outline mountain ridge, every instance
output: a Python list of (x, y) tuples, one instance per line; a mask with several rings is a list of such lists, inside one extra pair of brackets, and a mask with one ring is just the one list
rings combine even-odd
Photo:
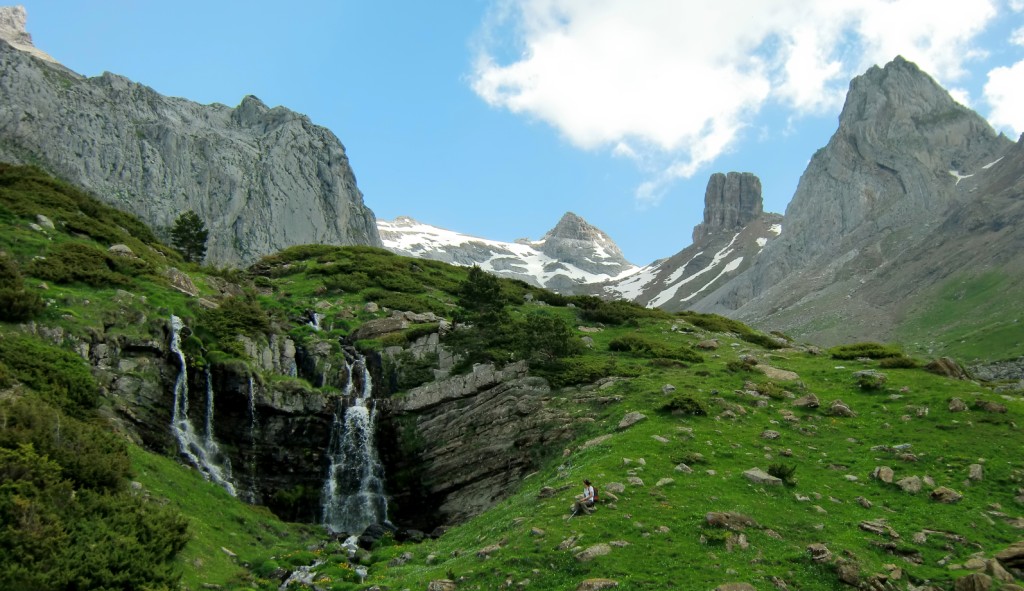
[[(281, 107), (269, 108), (254, 96), (244, 97), (235, 109), (220, 104), (202, 105), (185, 99), (163, 96), (146, 86), (109, 72), (89, 79), (0, 39), (0, 156), (3, 161), (35, 164), (96, 194), (102, 200), (137, 215), (154, 228), (167, 228), (182, 212), (195, 209), (210, 231), (206, 262), (218, 265), (244, 265), (292, 245), (312, 243), (381, 246), (373, 212), (365, 205), (343, 145), (329, 129), (313, 124), (308, 117)], [(3, 29), (9, 38), (24, 24), (24, 10), (4, 8), (1, 19), (12, 24)]]

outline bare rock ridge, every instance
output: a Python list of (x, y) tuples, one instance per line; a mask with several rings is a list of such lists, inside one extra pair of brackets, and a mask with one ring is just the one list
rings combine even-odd
[(766, 245), (778, 237), (782, 228), (782, 215), (764, 212), (760, 179), (751, 172), (713, 173), (706, 188), (703, 222), (694, 227), (692, 244), (673, 256), (656, 261), (630, 276), (601, 286), (601, 294), (629, 299), (644, 305), (675, 311), (688, 308), (704, 294), (709, 293), (755, 264)]
[[(382, 246), (372, 211), (364, 203), (342, 144), (330, 130), (312, 123), (309, 118), (282, 107), (269, 108), (253, 96), (245, 97), (236, 109), (219, 104), (203, 105), (183, 99), (163, 96), (150, 88), (110, 73), (87, 79), (55, 63), (44, 61), (8, 41), (0, 40), (0, 161), (36, 164), (71, 182), (83, 186), (108, 203), (137, 215), (153, 227), (169, 227), (183, 210), (195, 210), (210, 228), (207, 261), (218, 265), (243, 265), (290, 246), (301, 244), (367, 245)], [(17, 30), (24, 31), (24, 9), (0, 9), (4, 39), (18, 38)]]
[(31, 35), (27, 32), (26, 27), (27, 14), (23, 6), (14, 6), (0, 7), (0, 39), (5, 41), (18, 50), (29, 53), (41, 59), (57, 63), (52, 57), (34, 46)]
[[(1014, 143), (994, 131), (982, 117), (954, 101), (944, 89), (912, 63), (898, 57), (883, 68), (874, 67), (852, 81), (836, 132), (825, 147), (813, 156), (785, 213), (786, 234), (767, 246), (758, 263), (693, 304), (694, 309), (725, 314), (759, 326), (768, 326), (824, 343), (867, 338), (884, 338), (899, 318), (908, 295), (942, 280), (958, 269), (934, 265), (935, 253), (925, 253), (918, 248), (927, 243), (941, 242), (961, 251), (967, 244), (951, 245), (936, 235), (940, 227), (971, 209), (998, 173), (1000, 159), (1009, 153)], [(908, 284), (892, 277), (917, 275), (924, 283)], [(918, 272), (927, 267), (932, 273)]]

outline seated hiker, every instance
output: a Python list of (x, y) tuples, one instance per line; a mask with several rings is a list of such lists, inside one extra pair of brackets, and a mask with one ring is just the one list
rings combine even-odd
[(573, 507), (573, 514), (584, 513), (590, 514), (597, 499), (597, 492), (589, 480), (585, 479), (584, 484), (583, 493), (576, 496), (576, 501)]

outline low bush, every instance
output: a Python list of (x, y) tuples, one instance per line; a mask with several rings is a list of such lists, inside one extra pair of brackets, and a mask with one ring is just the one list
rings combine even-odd
[(118, 270), (123, 268), (123, 263), (117, 263), (106, 253), (88, 244), (72, 242), (67, 242), (51, 248), (46, 257), (33, 260), (26, 269), (27, 273), (45, 280), (65, 284), (79, 282), (95, 287), (125, 286), (130, 283), (129, 277)]
[(828, 352), (832, 358), (842, 360), (851, 360), (860, 358), (879, 359), (898, 357), (902, 357), (903, 353), (897, 348), (877, 343), (866, 342), (839, 346), (830, 349)]
[(882, 368), (898, 368), (911, 369), (919, 367), (919, 362), (912, 358), (901, 354), (900, 356), (883, 358), (879, 362), (879, 366)]
[(72, 415), (81, 415), (87, 410), (94, 408), (99, 400), (99, 389), (91, 373), (88, 363), (73, 353), (45, 343), (33, 337), (17, 335), (2, 335), (0, 339), (0, 358), (13, 377)]
[(627, 352), (638, 356), (652, 358), (671, 359), (693, 363), (701, 363), (703, 358), (699, 353), (690, 348), (674, 346), (666, 343), (646, 338), (640, 335), (630, 334), (609, 341), (609, 350), (615, 352)]
[(792, 486), (796, 483), (795, 477), (796, 465), (791, 465), (783, 463), (776, 463), (770, 465), (768, 469), (768, 474), (782, 480), (785, 485)]
[(266, 334), (270, 329), (270, 316), (262, 307), (257, 299), (245, 296), (237, 296), (224, 299), (218, 308), (202, 311), (200, 318), (200, 326), (214, 335), (216, 339), (222, 343), (227, 340), (231, 340), (236, 335), (240, 334), (256, 337)]
[(715, 314), (706, 314), (689, 311), (677, 312), (677, 316), (696, 326), (709, 332), (728, 333), (736, 334), (744, 341), (770, 349), (778, 349), (786, 346), (786, 338), (761, 333), (738, 321)]
[(708, 410), (705, 404), (702, 401), (695, 399), (692, 395), (682, 394), (674, 397), (667, 403), (660, 407), (662, 411), (674, 414), (680, 414), (694, 416), (707, 416)]

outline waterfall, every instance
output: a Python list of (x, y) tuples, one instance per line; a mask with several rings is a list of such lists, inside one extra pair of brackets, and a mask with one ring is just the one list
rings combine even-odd
[(346, 405), (340, 401), (336, 408), (328, 452), (330, 463), (322, 493), (322, 507), (323, 523), (329, 531), (359, 534), (369, 525), (387, 521), (387, 505), (383, 487), (383, 467), (378, 458), (374, 442), (375, 415), (372, 403), (372, 380), (363, 357), (356, 352), (351, 362), (346, 355), (346, 368), (349, 378), (344, 390)]
[(320, 331), (322, 327), (321, 326), (321, 322), (325, 315), (315, 312), (309, 311), (307, 313), (310, 320), (306, 323), (316, 331)]
[(248, 379), (248, 395), (250, 422), (249, 436), (251, 449), (249, 462), (250, 488), (248, 495), (248, 501), (252, 504), (257, 504), (259, 500), (257, 492), (257, 429), (258, 425), (256, 412), (254, 378), (251, 372)]
[(231, 471), (229, 459), (221, 452), (213, 436), (213, 415), (214, 395), (210, 373), (206, 371), (206, 400), (205, 433), (200, 437), (188, 416), (189, 391), (186, 359), (181, 349), (180, 333), (183, 326), (181, 318), (171, 315), (171, 333), (170, 351), (178, 357), (180, 368), (174, 387), (174, 407), (172, 413), (172, 431), (179, 444), (180, 451), (205, 477), (226, 489), (233, 496), (237, 495), (231, 480)]

